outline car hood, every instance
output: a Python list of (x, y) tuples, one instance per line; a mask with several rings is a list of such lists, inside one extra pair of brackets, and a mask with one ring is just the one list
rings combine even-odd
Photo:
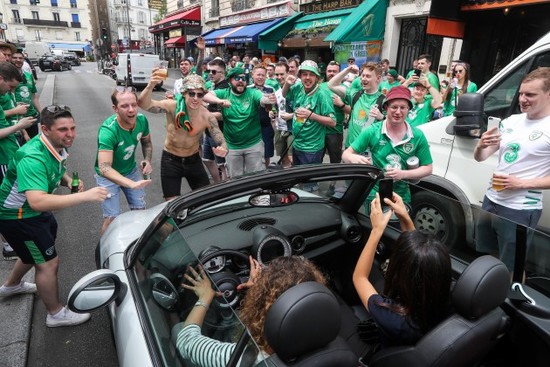
[(151, 223), (155, 217), (157, 217), (167, 204), (167, 201), (156, 206), (145, 210), (136, 210), (127, 212), (120, 215), (111, 223), (101, 238), (100, 254), (102, 261), (113, 254), (119, 252), (124, 252), (135, 240), (139, 238)]

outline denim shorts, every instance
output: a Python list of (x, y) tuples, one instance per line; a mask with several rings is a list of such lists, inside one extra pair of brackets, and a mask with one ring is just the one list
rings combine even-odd
[[(103, 216), (105, 218), (114, 218), (120, 214), (120, 199), (119, 195), (122, 190), (127, 200), (129, 208), (132, 210), (136, 210), (145, 209), (146, 206), (145, 201), (145, 192), (143, 188), (137, 189), (131, 189), (122, 187), (103, 177), (96, 174), (95, 177), (98, 186), (107, 188), (110, 195), (102, 204)], [(125, 177), (134, 181), (138, 181), (142, 180), (141, 172), (136, 167)]]
[(225, 163), (225, 158), (214, 155), (213, 148), (218, 146), (218, 145), (214, 140), (213, 138), (205, 134), (204, 137), (204, 141), (202, 147), (202, 159), (206, 161), (213, 161), (215, 160), (217, 165), (222, 167)]

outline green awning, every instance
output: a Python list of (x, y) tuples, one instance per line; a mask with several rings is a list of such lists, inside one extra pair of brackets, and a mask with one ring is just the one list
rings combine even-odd
[(334, 29), (324, 41), (327, 42), (344, 43), (351, 42), (359, 42), (379, 40), (384, 39), (386, 13), (388, 5), (388, 0), (365, 0), (362, 4), (355, 8), (351, 14), (346, 18), (345, 22), (341, 22), (336, 29)]
[(278, 42), (282, 40), (291, 29), (293, 28), (296, 21), (303, 16), (303, 12), (299, 12), (288, 17), (284, 20), (271, 28), (266, 30), (259, 35), (258, 48), (261, 50), (269, 52), (275, 52), (278, 48)]

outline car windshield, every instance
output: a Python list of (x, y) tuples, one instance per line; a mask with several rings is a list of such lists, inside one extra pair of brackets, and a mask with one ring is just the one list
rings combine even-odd
[[(367, 197), (376, 177), (376, 171), (352, 173), (342, 166), (346, 174), (315, 178), (311, 175), (304, 180), (285, 179), (282, 174), (270, 181), (266, 178), (258, 182), (246, 181), (221, 186), (222, 191), (212, 187), (187, 198), (176, 199), (170, 208), (157, 218), (137, 245), (132, 270), (139, 293), (139, 304), (155, 342), (155, 351), (165, 364), (171, 366), (201, 366), (176, 347), (178, 331), (197, 302), (194, 292), (182, 287), (189, 266), (196, 267), (200, 260), (212, 285), (219, 294), (208, 309), (201, 331), (204, 336), (223, 343), (243, 343), (243, 349), (236, 348), (237, 359), (246, 350), (253, 353), (259, 361), (265, 356), (256, 343), (243, 339), (248, 333), (239, 316), (243, 294), (234, 291), (236, 284), (247, 282), (250, 272), (247, 257), (252, 254), (264, 267), (279, 256), (300, 255), (311, 260), (330, 276), (328, 287), (345, 303), (355, 308), (351, 275), (358, 256), (370, 232)], [(514, 278), (550, 297), (550, 238), (541, 230), (524, 230), (512, 222), (481, 210), (479, 206), (461, 204), (456, 200), (423, 188), (422, 182), (418, 185), (410, 184), (413, 199), (409, 207), (416, 229), (433, 234), (447, 246), (451, 255), (454, 277), (458, 277), (472, 260), (487, 253), (498, 256), (498, 247), (491, 251), (492, 242), (483, 242), (477, 236), (486, 231), (486, 239), (495, 234), (495, 228), (518, 228), (518, 245), (510, 253)], [(381, 269), (400, 233), (398, 221), (392, 219), (382, 238), (376, 258), (377, 268)], [(190, 197), (203, 197), (195, 202)]]

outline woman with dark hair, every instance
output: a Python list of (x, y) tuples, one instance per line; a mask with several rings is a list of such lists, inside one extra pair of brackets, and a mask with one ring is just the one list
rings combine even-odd
[(475, 93), (478, 88), (476, 84), (469, 80), (470, 76), (469, 74), (470, 68), (468, 63), (460, 62), (455, 65), (452, 71), (453, 79), (445, 91), (443, 98), (444, 103), (443, 108), (444, 116), (452, 115), (458, 103), (458, 98), (464, 93)]
[[(448, 313), (450, 295), (451, 273), (450, 257), (445, 246), (433, 237), (414, 230), (414, 225), (400, 196), (394, 193), (393, 200), (385, 199), (385, 203), (392, 209), (385, 212), (382, 211), (378, 194), (371, 204), (371, 213), (372, 231), (360, 256), (353, 274), (353, 282), (361, 300), (379, 329), (382, 347), (413, 344), (443, 319)], [(397, 240), (390, 256), (389, 263), (385, 276), (384, 293), (380, 295), (369, 280), (377, 246), (393, 212), (400, 220), (401, 227), (404, 231)]]
[[(250, 258), (251, 272), (249, 282), (240, 285), (238, 289), (249, 288), (244, 300), (240, 313), (240, 318), (246, 326), (256, 344), (260, 347), (262, 354), (258, 356), (257, 363), (274, 352), (264, 339), (264, 324), (267, 313), (273, 303), (288, 289), (303, 282), (314, 281), (326, 285), (326, 280), (322, 273), (312, 262), (305, 258), (296, 256), (276, 258), (262, 269), (257, 261)], [(201, 267), (200, 274), (190, 267), (190, 274), (184, 274), (189, 284), (181, 284), (184, 288), (192, 290), (197, 295), (198, 300), (183, 324), (183, 328), (177, 334), (176, 346), (184, 359), (189, 360), (195, 365), (203, 367), (225, 367), (237, 344), (223, 342), (201, 335), (201, 327), (209, 306), (217, 292), (212, 289), (210, 281)]]

